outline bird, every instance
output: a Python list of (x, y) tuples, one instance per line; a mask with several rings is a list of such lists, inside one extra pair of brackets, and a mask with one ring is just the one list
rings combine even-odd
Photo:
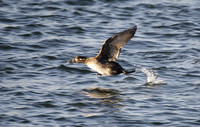
[(136, 71), (134, 70), (128, 71), (126, 70), (118, 63), (116, 61), (120, 54), (121, 50), (127, 43), (135, 34), (137, 29), (137, 26), (135, 26), (131, 28), (123, 31), (113, 36), (108, 39), (103, 43), (102, 47), (97, 56), (93, 57), (79, 56), (77, 56), (70, 61), (67, 62), (70, 63), (82, 63), (86, 65), (93, 70), (97, 71), (98, 72), (97, 74), (101, 76), (103, 75), (106, 76), (112, 76), (117, 75), (122, 73), (126, 75), (132, 73)]

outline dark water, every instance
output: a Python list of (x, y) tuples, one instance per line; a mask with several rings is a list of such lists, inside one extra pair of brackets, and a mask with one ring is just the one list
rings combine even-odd
[[(0, 112), (0, 126), (5, 127), (58, 126), (95, 127), (125, 127), (129, 126), (140, 127), (169, 126), (192, 127), (200, 125), (200, 12), (200, 0), (176, 0), (172, 1), (164, 0), (90, 0), (86, 1), (78, 0), (71, 1), (67, 0), (0, 0)], [(129, 69), (136, 68), (138, 72), (128, 75), (120, 75), (112, 77), (98, 77), (95, 72), (83, 65), (79, 64), (66, 64), (67, 61), (78, 55), (95, 56), (100, 49), (103, 42), (109, 37), (135, 25), (139, 26), (136, 35), (123, 49), (118, 61), (124, 68)]]

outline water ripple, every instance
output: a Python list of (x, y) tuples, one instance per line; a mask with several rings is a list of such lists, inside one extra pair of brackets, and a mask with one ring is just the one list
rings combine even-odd
[[(200, 3), (196, 0), (187, 1), (147, 0), (140, 1), (136, 0), (132, 1), (128, 0), (123, 1), (119, 0), (96, 0), (82, 1), (56, 0), (52, 1), (42, 0), (33, 1), (21, 0), (0, 0), (0, 51), (1, 55), (0, 60), (0, 102), (1, 106), (0, 111), (0, 118), (1, 126), (112, 126), (180, 126), (198, 126), (200, 123), (199, 117), (200, 105), (199, 93), (200, 61), (199, 36), (200, 37), (199, 7)], [(135, 37), (123, 48), (118, 61), (125, 69), (140, 68), (144, 71), (138, 70), (134, 73), (129, 75), (120, 75), (111, 77), (101, 76), (97, 76), (95, 72), (89, 69), (83, 64), (67, 64), (66, 62), (70, 60), (77, 55), (94, 56), (99, 52), (104, 41), (115, 34), (135, 25), (139, 26)]]

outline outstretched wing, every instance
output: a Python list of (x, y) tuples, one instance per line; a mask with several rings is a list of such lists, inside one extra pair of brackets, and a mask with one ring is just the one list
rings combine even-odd
[(134, 35), (136, 31), (137, 27), (137, 26), (134, 27), (119, 33), (118, 34), (113, 36), (104, 42), (102, 47), (98, 55), (97, 56), (98, 59), (105, 59), (109, 61), (116, 61), (116, 60), (118, 57), (120, 53), (121, 49)]

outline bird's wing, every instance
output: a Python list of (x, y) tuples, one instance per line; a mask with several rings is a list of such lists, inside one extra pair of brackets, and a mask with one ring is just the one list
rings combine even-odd
[(104, 42), (102, 47), (98, 55), (97, 56), (98, 59), (104, 59), (110, 61), (116, 61), (116, 60), (118, 57), (120, 53), (121, 49), (134, 35), (136, 31), (137, 27), (137, 26), (134, 27), (119, 33), (118, 34), (113, 36)]

